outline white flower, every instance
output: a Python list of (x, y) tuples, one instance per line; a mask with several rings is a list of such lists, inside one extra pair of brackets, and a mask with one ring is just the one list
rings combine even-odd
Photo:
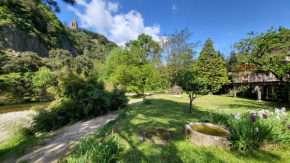
[(286, 115), (286, 113), (284, 112), (282, 112), (282, 115)]
[(234, 117), (236, 119), (240, 119), (241, 113), (239, 113), (239, 112), (235, 114)]
[(258, 126), (257, 128), (256, 126), (255, 131), (258, 132), (259, 130)]
[(286, 108), (284, 107), (282, 107), (281, 111), (284, 112), (286, 111)]
[(271, 112), (269, 113), (273, 115), (274, 113), (275, 112)]
[(275, 118), (278, 120), (280, 120), (280, 116), (278, 114)]
[(103, 144), (101, 143), (97, 144), (100, 146)]
[(275, 113), (279, 113), (281, 111), (279, 109), (275, 108)]

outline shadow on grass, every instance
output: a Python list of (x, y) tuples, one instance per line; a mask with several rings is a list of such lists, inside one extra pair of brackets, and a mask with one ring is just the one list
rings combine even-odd
[[(125, 151), (123, 158), (125, 162), (200, 162), (198, 161), (206, 162), (228, 162), (230, 161), (216, 153), (211, 151), (211, 148), (192, 145), (184, 139), (184, 125), (189, 122), (200, 121), (202, 117), (209, 114), (209, 112), (201, 110), (202, 109), (194, 105), (192, 114), (189, 113), (189, 105), (185, 103), (181, 103), (173, 101), (161, 99), (149, 99), (153, 103), (149, 105), (143, 105), (134, 107), (129, 113), (128, 117), (124, 120), (120, 126), (115, 129), (119, 136), (131, 147)], [(172, 131), (174, 136), (172, 140), (170, 140), (167, 146), (156, 145), (147, 141), (144, 142), (138, 138), (143, 131), (148, 130), (154, 128), (164, 128)], [(253, 153), (241, 153), (237, 151), (218, 149), (218, 152), (229, 155), (237, 160), (243, 157), (247, 159), (252, 159), (256, 161), (273, 162), (277, 162), (281, 161), (281, 156), (265, 151), (256, 151)], [(233, 105), (230, 107), (239, 107), (239, 105)], [(183, 142), (183, 145), (178, 145), (178, 142)], [(191, 151), (188, 154), (187, 150)]]
[(36, 137), (32, 136), (27, 136), (29, 137), (16, 137), (12, 139), (6, 144), (0, 147), (0, 162), (4, 162), (5, 159), (7, 163), (8, 162), (13, 162), (15, 161), (10, 161), (8, 160), (13, 160), (27, 152), (27, 150), (29, 150), (36, 145), (41, 143), (41, 140), (44, 140), (47, 136)]

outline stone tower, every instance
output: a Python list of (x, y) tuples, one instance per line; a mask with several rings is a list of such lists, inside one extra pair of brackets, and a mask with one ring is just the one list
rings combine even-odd
[(76, 18), (72, 18), (74, 19), (71, 21), (70, 27), (71, 29), (75, 29), (78, 28), (78, 24), (76, 20)]

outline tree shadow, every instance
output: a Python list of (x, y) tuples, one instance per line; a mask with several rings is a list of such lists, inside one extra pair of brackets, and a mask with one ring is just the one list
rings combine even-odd
[[(202, 110), (200, 107), (193, 105), (193, 113), (189, 114), (189, 104), (169, 100), (159, 99), (150, 99), (153, 105), (142, 105), (133, 107), (129, 113), (128, 117), (124, 120), (120, 126), (115, 128), (115, 129), (118, 134), (130, 147), (124, 154), (124, 158), (125, 162), (143, 162), (141, 161), (150, 162), (184, 162), (184, 155), (180, 156), (178, 153), (184, 153), (176, 143), (185, 141), (184, 128), (185, 124), (189, 122), (195, 122), (200, 121), (202, 117), (209, 114), (210, 112)], [(173, 137), (169, 142), (167, 146), (156, 145), (156, 144), (145, 141), (145, 142), (138, 138), (141, 132), (145, 130), (153, 129), (154, 128), (163, 128), (172, 131)], [(245, 157), (259, 161), (270, 162), (269, 160), (277, 162), (281, 160), (280, 156), (267, 151), (255, 151), (253, 154), (249, 153), (241, 153), (236, 151), (222, 150), (231, 155), (237, 159)], [(205, 147), (200, 150), (198, 146), (193, 145), (193, 153), (202, 155), (202, 162), (227, 162), (215, 153), (210, 152), (211, 147)], [(237, 105), (231, 105), (228, 107), (237, 108), (241, 106), (245, 107), (248, 105), (239, 104)], [(198, 162), (197, 158), (193, 158), (192, 162)], [(263, 155), (267, 155), (267, 158), (263, 158)]]

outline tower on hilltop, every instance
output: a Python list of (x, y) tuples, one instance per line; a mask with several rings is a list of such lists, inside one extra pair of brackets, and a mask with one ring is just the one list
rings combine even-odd
[(75, 17), (74, 19), (73, 17), (73, 19), (70, 24), (70, 28), (73, 29), (74, 29), (78, 28), (78, 24)]

